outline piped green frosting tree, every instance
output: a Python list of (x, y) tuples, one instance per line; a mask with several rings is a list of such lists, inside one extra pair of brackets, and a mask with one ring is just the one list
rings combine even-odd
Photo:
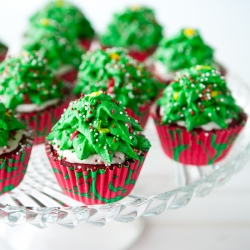
[(102, 44), (106, 46), (119, 47), (123, 47), (136, 50), (143, 51), (158, 45), (159, 42), (162, 38), (162, 26), (156, 21), (154, 11), (149, 8), (141, 6), (132, 6), (127, 8), (123, 12), (114, 14), (113, 18), (111, 22), (108, 26), (104, 34), (100, 36), (100, 40)]
[(1, 147), (8, 146), (8, 140), (15, 137), (15, 131), (25, 129), (25, 125), (16, 119), (12, 113), (8, 110), (7, 110), (5, 106), (0, 102), (0, 145)]
[(162, 124), (171, 124), (180, 121), (185, 121), (188, 132), (195, 128), (213, 121), (223, 129), (229, 128), (226, 119), (238, 119), (241, 109), (237, 106), (233, 97), (232, 96), (230, 91), (227, 87), (225, 80), (215, 68), (208, 66), (198, 66), (200, 65), (179, 72), (174, 82), (173, 82), (164, 90), (163, 97), (158, 100), (158, 104), (164, 109), (162, 120)]
[(201, 64), (204, 65), (210, 65), (210, 66), (214, 65), (213, 49), (206, 44), (204, 42), (198, 30), (190, 29), (182, 29), (179, 33), (171, 38), (164, 38), (160, 43), (154, 55), (155, 60), (160, 61), (166, 68), (169, 72), (192, 67), (193, 66)]
[(38, 105), (42, 105), (46, 101), (53, 99), (60, 98), (61, 100), (63, 93), (63, 83), (57, 79), (55, 77), (52, 71), (48, 66), (46, 60), (38, 52), (32, 53), (25, 51), (16, 57), (11, 57), (7, 59), (0, 64), (0, 94), (3, 97), (6, 107), (14, 110), (18, 105), (22, 104), (26, 104), (33, 103)]
[(146, 138), (139, 134), (142, 130), (141, 126), (132, 118), (127, 115), (122, 107), (118, 102), (102, 92), (94, 92), (71, 103), (69, 107), (64, 113), (61, 118), (53, 128), (51, 133), (47, 136), (47, 140), (53, 141), (55, 139), (60, 141), (60, 150), (64, 150), (69, 149), (75, 152), (78, 158), (81, 160), (85, 159), (94, 154), (98, 154), (109, 163), (111, 163), (115, 152), (121, 152), (125, 154), (127, 159), (139, 159), (137, 153), (139, 151), (148, 151), (150, 144)]
[(88, 94), (100, 90), (105, 91), (113, 96), (118, 101), (122, 103), (122, 105), (134, 110), (137, 114), (139, 111), (139, 106), (150, 102), (154, 100), (158, 93), (159, 88), (159, 84), (150, 71), (141, 63), (139, 63), (127, 55), (127, 50), (120, 48), (111, 48), (113, 49), (97, 50), (93, 52), (87, 52), (83, 57), (82, 63), (79, 69), (78, 80), (75, 88), (74, 93), (79, 95), (81, 93)]
[(40, 21), (37, 25), (37, 27), (33, 27), (28, 33), (23, 45), (23, 49), (31, 52), (35, 51), (39, 51), (42, 56), (48, 60), (50, 67), (56, 71), (60, 69), (60, 67), (67, 66), (71, 66), (77, 69), (81, 62), (81, 55), (85, 52), (80, 46), (78, 42), (75, 38), (71, 38), (65, 35), (65, 31), (61, 25), (57, 22), (51, 19), (40, 19)]
[(30, 25), (36, 25), (41, 19), (45, 18), (52, 19), (59, 23), (67, 33), (74, 36), (74, 38), (85, 38), (92, 39), (95, 34), (94, 30), (89, 22), (80, 10), (80, 9), (68, 2), (61, 0), (52, 1), (47, 4), (44, 8), (42, 8), (30, 18)]

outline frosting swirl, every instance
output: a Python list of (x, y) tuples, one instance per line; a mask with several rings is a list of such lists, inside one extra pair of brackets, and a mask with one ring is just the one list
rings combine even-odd
[(139, 111), (139, 106), (151, 101), (158, 95), (158, 83), (151, 73), (145, 68), (144, 64), (136, 62), (136, 61), (127, 55), (127, 50), (120, 48), (114, 48), (110, 49), (106, 49), (105, 51), (99, 50), (92, 52), (87, 52), (83, 57), (82, 63), (79, 69), (78, 80), (74, 92), (76, 94), (84, 93), (85, 94), (101, 90), (106, 91), (125, 106), (133, 110), (138, 113)]
[(0, 147), (8, 146), (8, 141), (11, 139), (15, 140), (15, 137), (16, 131), (20, 130), (25, 129), (25, 125), (16, 119), (12, 113), (0, 102)]
[(163, 114), (161, 120), (163, 124), (177, 123), (179, 121), (184, 121), (188, 131), (190, 131), (197, 127), (199, 127), (210, 122), (216, 123), (220, 128), (224, 129), (228, 128), (227, 119), (239, 119), (239, 113), (241, 110), (235, 103), (230, 91), (227, 87), (224, 79), (215, 68), (208, 66), (203, 66), (197, 65), (197, 66), (186, 69), (178, 73), (175, 81), (165, 88), (163, 95), (163, 97), (158, 100), (158, 105), (163, 108)]
[(70, 149), (74, 152), (80, 160), (86, 159), (90, 156), (96, 154), (100, 155), (103, 159), (109, 163), (112, 162), (115, 152), (120, 152), (125, 154), (127, 159), (139, 159), (138, 155), (140, 151), (148, 151), (151, 146), (149, 142), (144, 136), (140, 135), (141, 127), (134, 119), (128, 116), (122, 107), (118, 102), (102, 92), (94, 92), (71, 103), (68, 109), (64, 113), (61, 118), (53, 128), (51, 133), (47, 136), (47, 140), (54, 141), (60, 141), (60, 150), (66, 150)]
[(58, 98), (61, 99), (63, 90), (63, 83), (55, 78), (53, 72), (48, 66), (46, 60), (38, 53), (34, 53), (24, 52), (17, 57), (12, 58), (10, 57), (0, 64), (0, 94), (3, 98), (6, 106), (11, 109), (16, 109), (17, 105), (32, 103), (40, 105), (49, 100)]
[(37, 24), (41, 19), (45, 18), (52, 19), (59, 23), (68, 34), (63, 36), (73, 36), (76, 38), (86, 38), (91, 39), (94, 37), (95, 33), (90, 23), (83, 14), (80, 9), (70, 3), (60, 0), (55, 1), (51, 1), (43, 8), (36, 13), (30, 18), (30, 22), (32, 26)]
[(213, 66), (215, 64), (213, 56), (213, 49), (204, 43), (203, 39), (202, 39), (198, 30), (190, 29), (182, 29), (179, 33), (171, 38), (166, 38), (162, 39), (154, 55), (153, 54), (154, 59), (161, 62), (166, 68), (168, 72), (176, 71), (182, 69), (191, 67), (200, 64), (209, 65)]
[(157, 46), (162, 37), (162, 26), (156, 21), (154, 11), (150, 8), (138, 6), (132, 6), (127, 8), (122, 12), (114, 14), (113, 18), (107, 29), (103, 35), (101, 35), (100, 40), (103, 45), (110, 47), (124, 47), (132, 50), (136, 50), (143, 51), (151, 48)]

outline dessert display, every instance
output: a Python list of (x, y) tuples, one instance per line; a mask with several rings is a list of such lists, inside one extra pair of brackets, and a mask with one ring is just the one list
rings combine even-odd
[(77, 38), (80, 42), (84, 49), (88, 50), (95, 35), (94, 29), (92, 27), (90, 23), (84, 15), (79, 8), (70, 3), (66, 1), (60, 0), (55, 1), (51, 1), (37, 12), (30, 18), (30, 22), (31, 26), (35, 26), (39, 23), (41, 19), (51, 19), (55, 21), (61, 25), (63, 34), (62, 36), (66, 37), (70, 37), (73, 39)]
[(5, 59), (8, 49), (6, 45), (4, 45), (1, 41), (0, 43), (0, 62), (1, 62)]
[(233, 143), (242, 129), (247, 119), (243, 110), (237, 105), (229, 90), (223, 77), (214, 67), (198, 65), (179, 72), (174, 82), (168, 85), (165, 89), (162, 97), (158, 100), (157, 105), (154, 109), (153, 115), (160, 140), (164, 151), (170, 158), (183, 164), (200, 166), (212, 164), (223, 159), (229, 151)]
[(174, 78), (175, 73), (182, 69), (189, 68), (196, 65), (205, 65), (216, 66), (220, 70), (223, 75), (225, 75), (225, 70), (216, 63), (214, 57), (214, 50), (204, 42), (198, 30), (190, 29), (181, 29), (179, 33), (174, 36), (170, 38), (166, 38), (162, 39), (156, 51), (153, 56), (154, 62), (154, 72), (158, 79), (162, 82), (167, 83), (171, 82)]
[(41, 19), (39, 24), (37, 27), (30, 30), (23, 45), (23, 49), (31, 52), (38, 51), (43, 57), (47, 59), (49, 66), (54, 70), (57, 77), (68, 82), (72, 83), (75, 81), (80, 63), (81, 63), (81, 57), (84, 52), (85, 51), (81, 48), (76, 39), (73, 40), (63, 36), (60, 32), (57, 32), (59, 26), (61, 28), (60, 24), (50, 19)]
[(141, 123), (142, 127), (144, 127), (147, 121), (149, 114), (149, 108), (156, 97), (159, 89), (157, 80), (153, 76), (151, 72), (147, 70), (144, 64), (138, 62), (129, 56), (127, 54), (127, 50), (122, 48), (111, 48), (113, 49), (97, 50), (93, 52), (88, 52), (83, 56), (81, 65), (79, 69), (78, 79), (74, 91), (75, 94), (79, 96), (81, 93), (86, 94), (100, 90), (106, 92), (116, 99), (120, 103), (127, 108), (126, 111)]
[(106, 30), (105, 33), (100, 36), (100, 41), (103, 47), (123, 47), (128, 49), (130, 56), (140, 61), (145, 61), (155, 50), (159, 42), (162, 38), (162, 27), (156, 20), (154, 11), (149, 8), (141, 6), (132, 6), (127, 8), (123, 11), (119, 13), (114, 14), (113, 18)]
[(21, 120), (29, 125), (35, 131), (35, 137), (34, 144), (43, 143), (47, 134), (55, 123), (60, 117), (64, 109), (68, 107), (69, 101), (68, 97), (64, 97), (67, 94), (63, 82), (55, 77), (52, 70), (48, 66), (46, 60), (38, 53), (23, 52), (18, 57), (10, 57), (0, 64), (0, 98), (7, 108), (16, 112)]
[(1, 195), (12, 190), (19, 185), (25, 175), (32, 147), (33, 140), (32, 133), (24, 124), (17, 120), (11, 111), (9, 110), (0, 102), (0, 195)]
[(58, 182), (64, 193), (73, 198), (86, 204), (103, 204), (117, 201), (128, 195), (132, 190), (136, 182), (142, 167), (145, 158), (150, 147), (150, 143), (141, 133), (142, 129), (138, 122), (126, 114), (122, 105), (110, 96), (100, 91), (83, 96), (71, 103), (60, 119), (53, 128), (51, 133), (47, 137), (48, 142), (46, 146), (46, 151), (50, 162)]

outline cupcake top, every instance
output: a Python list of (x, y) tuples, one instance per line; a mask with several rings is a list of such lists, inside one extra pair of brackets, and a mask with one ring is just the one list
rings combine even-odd
[(201, 66), (196, 66), (179, 72), (174, 82), (165, 88), (163, 97), (158, 100), (158, 105), (163, 109), (161, 120), (163, 124), (169, 124), (181, 122), (183, 121), (188, 131), (189, 131), (213, 121), (220, 129), (227, 129), (230, 122), (234, 119), (239, 119), (239, 114), (241, 110), (235, 103), (230, 91), (227, 87), (224, 79), (215, 68), (208, 66)]
[[(19, 131), (25, 129), (25, 125), (16, 119), (12, 113), (0, 102), (0, 147), (5, 147), (9, 146), (9, 141), (11, 140), (15, 140), (15, 136), (18, 130)], [(1, 149), (0, 154), (4, 153), (9, 150), (6, 149), (8, 148), (4, 149)]]
[(204, 43), (203, 39), (202, 39), (198, 30), (190, 29), (182, 29), (178, 34), (171, 38), (166, 38), (162, 39), (154, 55), (154, 59), (162, 63), (166, 68), (168, 72), (176, 71), (182, 69), (191, 67), (199, 64), (206, 65), (214, 65), (213, 49)]
[(25, 34), (25, 37), (33, 40), (37, 40), (36, 36), (37, 37), (40, 38), (45, 34), (50, 34), (51, 36), (55, 35), (55, 33), (64, 37), (66, 37), (70, 40), (73, 39), (73, 41), (76, 37), (75, 33), (76, 31), (75, 26), (72, 26), (72, 29), (69, 30), (72, 32), (68, 32), (67, 29), (55, 20), (47, 18), (42, 18), (38, 19), (38, 17), (35, 22), (31, 24)]
[(63, 83), (55, 78), (53, 72), (48, 66), (45, 59), (37, 53), (22, 52), (18, 57), (9, 58), (0, 64), (0, 94), (3, 99), (5, 104), (7, 108), (16, 109), (18, 105), (23, 104), (28, 104), (33, 103), (38, 105), (42, 105), (45, 102), (52, 99), (62, 99), (63, 89)]
[(36, 25), (39, 20), (44, 18), (52, 19), (61, 24), (63, 27), (70, 36), (75, 36), (75, 38), (86, 38), (91, 39), (94, 37), (95, 33), (90, 23), (83, 14), (80, 9), (70, 3), (66, 2), (62, 0), (53, 1), (49, 2), (46, 6), (33, 15), (30, 19), (31, 25)]
[(41, 29), (33, 36), (28, 36), (23, 46), (24, 49), (28, 51), (38, 51), (42, 56), (48, 60), (49, 65), (52, 69), (57, 70), (64, 66), (71, 66), (77, 69), (81, 62), (81, 57), (84, 51), (80, 46), (76, 40), (70, 40), (66, 37), (61, 36), (60, 32), (53, 32), (53, 26), (51, 25), (47, 28)]
[(138, 6), (132, 6), (127, 8), (122, 12), (114, 14), (113, 19), (108, 26), (106, 31), (100, 38), (101, 43), (105, 46), (111, 47), (124, 47), (129, 49), (143, 51), (151, 48), (157, 46), (162, 37), (162, 26), (156, 21), (154, 11), (150, 8)]
[(122, 105), (127, 107), (137, 112), (139, 111), (139, 106), (152, 101), (158, 93), (158, 81), (153, 77), (152, 73), (145, 68), (144, 64), (137, 62), (129, 56), (127, 54), (127, 50), (120, 48), (113, 48), (111, 49), (106, 49), (105, 51), (99, 50), (92, 52), (87, 52), (83, 57), (82, 63), (79, 69), (78, 80), (74, 93), (78, 94), (82, 93), (86, 94), (100, 90), (105, 91), (113, 96), (118, 101), (122, 103)]
[(0, 54), (6, 52), (7, 48), (7, 46), (0, 41)]
[[(61, 118), (53, 128), (51, 133), (47, 136), (47, 140), (52, 141), (52, 145), (59, 141), (58, 149), (61, 151), (69, 150), (74, 153), (80, 161), (88, 158), (92, 155), (99, 154), (108, 164), (112, 163), (115, 152), (122, 152), (126, 157), (126, 159), (139, 159), (138, 154), (142, 151), (148, 151), (150, 147), (150, 143), (144, 136), (140, 135), (141, 127), (133, 118), (129, 117), (116, 100), (100, 91), (99, 92), (95, 92), (80, 98), (70, 104), (69, 108), (65, 111)], [(67, 156), (65, 161), (70, 161)]]

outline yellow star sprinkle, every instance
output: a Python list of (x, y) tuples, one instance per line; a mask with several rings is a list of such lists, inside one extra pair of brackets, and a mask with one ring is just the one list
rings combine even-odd
[(197, 70), (206, 69), (210, 70), (212, 68), (210, 66), (202, 65), (198, 65), (194, 68)]
[(130, 9), (134, 11), (136, 11), (140, 9), (142, 7), (139, 5), (135, 5), (137, 4), (130, 6)]
[(107, 128), (101, 128), (101, 125), (102, 121), (100, 119), (97, 129), (100, 133), (107, 133), (111, 131)]
[(112, 53), (108, 56), (112, 59), (115, 60), (119, 60), (120, 58), (120, 56), (116, 53)]
[(11, 114), (7, 111), (5, 112), (6, 116), (11, 117)]
[(177, 100), (179, 96), (179, 92), (174, 92), (173, 96), (174, 100)]
[(90, 94), (89, 93), (89, 97), (96, 97), (102, 94), (102, 91), (96, 91), (98, 92), (94, 92)]
[(196, 33), (197, 32), (193, 29), (185, 29), (184, 31), (184, 35), (187, 37), (191, 37), (195, 35)]
[(56, 3), (57, 6), (60, 7), (64, 5), (64, 0), (57, 0)]
[(42, 18), (41, 20), (41, 24), (45, 26), (49, 26), (50, 22), (48, 18)]
[(212, 91), (211, 93), (211, 97), (216, 97), (218, 95), (218, 91)]

